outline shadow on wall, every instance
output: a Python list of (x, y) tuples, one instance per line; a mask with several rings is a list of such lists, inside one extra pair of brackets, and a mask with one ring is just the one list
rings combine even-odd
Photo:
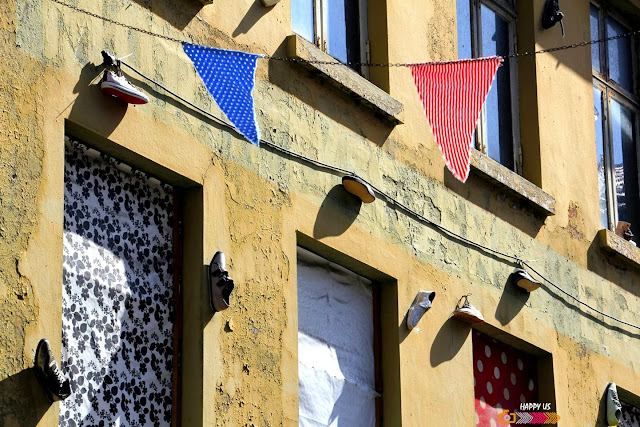
[(51, 405), (46, 396), (44, 391), (37, 380), (34, 368), (27, 368), (0, 381), (0, 425), (8, 427), (14, 426), (29, 427), (36, 427)]
[(328, 193), (320, 207), (314, 226), (313, 237), (317, 239), (332, 236), (341, 236), (353, 223), (359, 214), (362, 202), (359, 198), (347, 192), (341, 184), (337, 184)]
[(609, 423), (606, 422), (606, 400), (607, 388), (604, 386), (604, 390), (600, 398), (599, 403), (597, 418), (595, 424), (594, 422), (594, 427), (598, 427), (605, 426)]
[[(133, 0), (138, 4), (166, 21), (175, 28), (181, 31), (185, 28), (203, 7), (203, 4), (196, 0), (184, 0), (180, 1), (170, 0)], [(125, 10), (131, 5), (124, 7)]]
[[(88, 63), (81, 69), (80, 78), (74, 88), (73, 93), (79, 94), (72, 103), (59, 113), (60, 117), (71, 106), (69, 119), (73, 122), (106, 137), (112, 134), (124, 117), (129, 107), (125, 102), (102, 92), (100, 85), (104, 66)], [(244, 139), (244, 137), (236, 131), (224, 126), (168, 94), (158, 90), (153, 86), (145, 81), (134, 78), (125, 70), (126, 77), (132, 84), (147, 94), (150, 99), (150, 104), (157, 100), (165, 102), (187, 114), (192, 116), (216, 129), (223, 129), (228, 132), (234, 133), (237, 138)]]
[[(388, 138), (395, 125), (386, 120), (378, 118), (369, 108), (362, 105), (337, 87), (332, 85), (323, 77), (317, 73), (309, 71), (298, 64), (293, 64), (283, 61), (270, 60), (268, 66), (269, 81), (283, 90), (297, 98), (303, 103), (318, 111), (329, 119), (341, 124), (357, 134), (372, 141), (378, 145), (382, 145)], [(275, 56), (284, 57), (288, 56), (286, 39), (273, 54)]]
[(502, 326), (506, 325), (512, 321), (524, 307), (530, 296), (530, 293), (516, 285), (511, 275), (503, 287), (503, 292), (496, 308), (495, 316)]
[[(129, 106), (121, 100), (109, 95), (104, 94), (100, 87), (100, 81), (104, 68), (102, 65), (96, 65), (92, 63), (87, 63), (81, 70), (80, 77), (73, 90), (77, 96), (71, 105), (71, 111), (69, 115), (69, 119), (78, 124), (84, 125), (91, 124), (88, 128), (92, 129), (104, 136), (108, 136), (112, 133), (122, 120)], [(59, 115), (63, 114), (69, 106), (59, 113)]]
[[(579, 315), (584, 317), (597, 324), (609, 330), (626, 335), (632, 338), (640, 339), (640, 333), (632, 332), (633, 329), (615, 321), (607, 319), (586, 307), (584, 307), (568, 297), (561, 294), (545, 282), (537, 292), (544, 291), (552, 297), (562, 303), (565, 307), (574, 311)], [(625, 320), (624, 318), (620, 320)]]
[[(600, 245), (597, 233), (587, 251), (587, 265), (589, 270), (599, 275), (604, 279), (613, 283), (613, 286), (618, 286), (630, 293), (634, 295), (640, 296), (640, 289), (637, 285), (637, 282), (632, 281), (629, 272), (630, 268), (628, 262), (616, 255), (611, 253), (607, 253)], [(616, 303), (625, 308), (627, 304), (626, 300), (621, 293), (615, 293)]]
[(267, 7), (263, 6), (260, 0), (255, 0), (237, 27), (233, 32), (232, 35), (234, 38), (242, 34), (246, 34), (259, 20), (275, 7)]
[(532, 237), (536, 237), (541, 228), (544, 224), (546, 216), (537, 213), (527, 206), (527, 202), (516, 198), (508, 194), (509, 190), (498, 186), (480, 177), (472, 168), (468, 179), (465, 184), (455, 178), (445, 165), (444, 178), (444, 182), (445, 186), (463, 198), (479, 207), (488, 211), (516, 228)]
[(450, 316), (442, 326), (438, 332), (431, 346), (430, 357), (430, 362), (432, 367), (436, 367), (445, 362), (452, 360), (460, 350), (464, 344), (471, 331), (471, 327), (468, 325)]

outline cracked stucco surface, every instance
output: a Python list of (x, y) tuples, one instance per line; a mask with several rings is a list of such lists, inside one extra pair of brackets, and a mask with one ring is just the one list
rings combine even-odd
[[(623, 349), (636, 348), (638, 335), (583, 311), (552, 289), (535, 291), (520, 310), (515, 297), (503, 289), (513, 267), (447, 237), (381, 201), (360, 206), (340, 192), (339, 177), (250, 144), (132, 76), (132, 81), (151, 96), (149, 105), (129, 109), (102, 95), (92, 80), (99, 75), (100, 51), (105, 48), (123, 55), (131, 52), (130, 63), (214, 114), (221, 114), (178, 45), (100, 22), (45, 0), (6, 0), (0, 6), (0, 79), (2, 147), (0, 154), (0, 318), (0, 425), (55, 425), (57, 406), (47, 407), (29, 369), (37, 340), (46, 333), (59, 351), (62, 202), (62, 146), (65, 123), (74, 123), (129, 149), (160, 160), (161, 166), (186, 176), (196, 186), (215, 181), (209, 219), (217, 235), (204, 243), (206, 254), (226, 246), (230, 271), (236, 283), (232, 307), (189, 333), (203, 335), (204, 383), (201, 423), (205, 425), (297, 425), (297, 401), (295, 253), (296, 232), (311, 236), (397, 280), (399, 322), (419, 288), (435, 290), (439, 295), (418, 333), (413, 333), (400, 343), (403, 425), (416, 425), (435, 413), (455, 413), (460, 426), (473, 420), (472, 382), (467, 372), (471, 351), (468, 339), (454, 353), (450, 346), (432, 347), (459, 297), (472, 289), (474, 302), (491, 324), (554, 354), (557, 410), (568, 425), (595, 424), (602, 387), (612, 379), (640, 395), (640, 354)], [(640, 323), (637, 270), (613, 265), (592, 243), (599, 225), (596, 178), (585, 175), (579, 165), (594, 161), (592, 117), (590, 65), (578, 52), (538, 58), (543, 183), (556, 200), (556, 217), (542, 218), (500, 188), (473, 178), (465, 187), (448, 179), (408, 72), (395, 68), (390, 75), (391, 94), (405, 105), (405, 124), (394, 128), (381, 122), (348, 98), (294, 65), (259, 61), (255, 94), (256, 114), (263, 134), (274, 142), (317, 159), (355, 171), (432, 220), (496, 249), (521, 255), (563, 287), (599, 309), (634, 323)], [(265, 11), (257, 2), (224, 0), (203, 8), (193, 1), (69, 1), (94, 12), (147, 29), (207, 45), (256, 52), (284, 54), (283, 40), (291, 33), (287, 1)], [(446, 1), (429, 2), (428, 7), (409, 6), (388, 0), (390, 62), (455, 58), (455, 9)], [(588, 21), (588, 2), (567, 0), (576, 17)], [(537, 41), (546, 48), (557, 42), (546, 32)], [(406, 40), (406, 27), (415, 26), (416, 40)], [(587, 144), (574, 154), (569, 147)]]

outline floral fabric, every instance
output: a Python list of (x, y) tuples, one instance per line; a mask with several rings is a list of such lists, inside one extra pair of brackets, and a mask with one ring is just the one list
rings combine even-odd
[(79, 143), (65, 138), (64, 254), (63, 270), (62, 368), (72, 381), (72, 395), (60, 404), (60, 426), (168, 426), (171, 422), (172, 396), (173, 323), (173, 268), (172, 264), (173, 202), (171, 188)]

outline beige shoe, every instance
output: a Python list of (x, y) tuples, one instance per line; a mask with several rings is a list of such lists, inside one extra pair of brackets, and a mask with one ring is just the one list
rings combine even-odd
[(365, 203), (371, 203), (375, 200), (375, 196), (373, 191), (370, 186), (357, 176), (351, 175), (342, 177), (342, 183), (346, 190), (350, 193), (356, 196), (361, 199)]
[[(474, 307), (468, 300), (468, 296), (472, 294), (470, 293), (461, 297), (453, 313), (454, 317), (460, 320), (470, 324), (478, 324), (486, 322), (479, 310)], [(464, 302), (460, 307), (460, 305), (460, 304), (464, 298)]]

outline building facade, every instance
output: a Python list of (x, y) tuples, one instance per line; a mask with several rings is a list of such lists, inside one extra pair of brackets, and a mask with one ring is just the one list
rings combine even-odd
[[(628, 425), (640, 404), (640, 250), (621, 236), (619, 223), (640, 236), (637, 38), (627, 36), (601, 43), (507, 59), (499, 70), (474, 136), (469, 180), (461, 184), (446, 170), (407, 66), (360, 66), (353, 63), (406, 63), (521, 53), (625, 34), (640, 28), (640, 1), (562, 0), (564, 39), (559, 26), (541, 29), (545, 0), (370, 0), (334, 2), (222, 0), (6, 0), (0, 6), (1, 67), (0, 232), (0, 424), (5, 426), (104, 425), (370, 425), (440, 426), (499, 425), (498, 413), (528, 410), (520, 403), (542, 403), (538, 411), (558, 414), (562, 426), (606, 425), (606, 387), (615, 381)], [(240, 135), (123, 66), (127, 79), (150, 97), (148, 105), (132, 106), (101, 92), (102, 49), (116, 54), (142, 73), (208, 112), (223, 117), (178, 41), (304, 61), (258, 60), (254, 93), (256, 119), (263, 139), (309, 159), (287, 154), (269, 144), (252, 145)], [(34, 375), (34, 353), (40, 339), (47, 338), (74, 392), (67, 400), (50, 404)], [(209, 306), (208, 266), (216, 251), (224, 251), (235, 284), (229, 309), (214, 314)], [(525, 292), (510, 279), (517, 263), (465, 240), (520, 258), (548, 279), (535, 292)], [(353, 171), (398, 202), (377, 193), (377, 201), (363, 204), (340, 184), (345, 171)], [(435, 291), (432, 307), (411, 332), (406, 328), (406, 313), (420, 290)], [(473, 327), (452, 316), (463, 294), (487, 320)], [(352, 65), (322, 64), (335, 58)]]

